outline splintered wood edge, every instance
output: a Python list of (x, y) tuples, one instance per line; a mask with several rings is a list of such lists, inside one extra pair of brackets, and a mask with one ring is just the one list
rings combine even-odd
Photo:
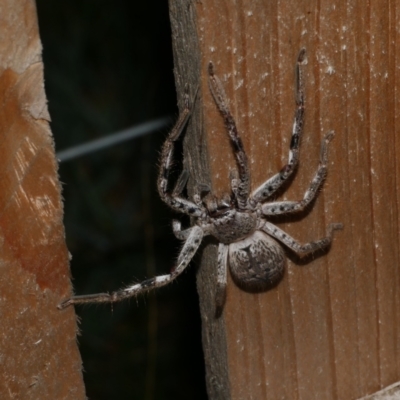
[(71, 292), (69, 276), (69, 258), (62, 219), (61, 187), (57, 174), (57, 164), (51, 132), (44, 88), (41, 48), (35, 4), (32, 0), (0, 0), (0, 25), (2, 29), (2, 39), (0, 45), (0, 158), (1, 162), (0, 175), (0, 280), (2, 328), (0, 332), (0, 344), (2, 360), (0, 367), (2, 382), (0, 386), (0, 398), (56, 398), (62, 400), (86, 399), (82, 375), (81, 360), (76, 340), (77, 324), (73, 308), (63, 312), (57, 311), (57, 304)]

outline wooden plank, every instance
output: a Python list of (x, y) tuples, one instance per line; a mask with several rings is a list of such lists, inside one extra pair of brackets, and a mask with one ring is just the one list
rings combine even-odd
[(1, 159), (0, 180), (0, 236), (1, 240), (0, 309), (1, 320), (0, 339), (1, 356), (0, 371), (1, 378), (0, 395), (1, 399), (86, 399), (82, 378), (81, 361), (76, 342), (76, 318), (72, 309), (62, 313), (55, 307), (71, 290), (68, 269), (68, 253), (65, 242), (62, 220), (63, 215), (54, 149), (50, 128), (43, 81), (43, 67), (35, 4), (33, 0), (0, 0), (0, 22), (2, 37), (0, 44), (0, 130), (1, 134), (0, 147)]
[(316, 169), (322, 137), (331, 129), (337, 134), (330, 147), (328, 178), (316, 202), (300, 218), (281, 218), (278, 225), (302, 243), (322, 237), (329, 222), (344, 222), (344, 231), (337, 233), (330, 252), (303, 263), (288, 253), (289, 261), (285, 277), (277, 287), (264, 293), (256, 294), (246, 293), (229, 280), (226, 306), (221, 319), (215, 319), (214, 306), (216, 254), (214, 241), (205, 249), (198, 283), (201, 303), (208, 389), (211, 398), (298, 399), (355, 399), (373, 392), (400, 379), (398, 334), (399, 306), (399, 162), (398, 118), (399, 114), (397, 52), (399, 18), (397, 1), (322, 1), (317, 4), (306, 0), (278, 2), (265, 1), (203, 0), (195, 3), (170, 2), (178, 88), (181, 94), (185, 83), (195, 87), (200, 80), (203, 120), (200, 114), (200, 100), (187, 134), (186, 161), (192, 173), (192, 181), (210, 179), (214, 193), (220, 195), (229, 190), (229, 171), (235, 164), (223, 122), (208, 90), (207, 63), (213, 61), (216, 72), (222, 80), (251, 165), (253, 189), (286, 163), (294, 111), (294, 64), (300, 47), (307, 48), (307, 64), (305, 68), (306, 120), (299, 168), (294, 180), (280, 198), (301, 199)]

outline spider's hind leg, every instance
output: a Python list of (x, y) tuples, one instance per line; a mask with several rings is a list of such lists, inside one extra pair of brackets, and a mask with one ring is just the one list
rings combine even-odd
[(343, 230), (343, 224), (339, 223), (333, 223), (328, 226), (327, 230), (326, 237), (308, 243), (302, 244), (297, 241), (285, 232), (276, 226), (266, 221), (261, 229), (265, 232), (285, 245), (293, 251), (297, 256), (302, 257), (306, 255), (314, 252), (318, 250), (323, 250), (329, 247), (333, 239), (333, 232), (336, 230)]

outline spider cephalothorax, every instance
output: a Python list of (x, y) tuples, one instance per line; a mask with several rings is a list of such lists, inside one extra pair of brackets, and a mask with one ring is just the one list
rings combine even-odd
[(173, 161), (174, 142), (179, 139), (191, 113), (188, 94), (186, 97), (186, 106), (163, 145), (158, 182), (158, 189), (162, 200), (175, 210), (193, 217), (194, 223), (192, 227), (182, 231), (180, 221), (173, 221), (173, 230), (176, 237), (184, 242), (175, 267), (170, 274), (158, 276), (132, 285), (111, 294), (105, 293), (72, 297), (60, 304), (59, 309), (74, 304), (97, 302), (115, 302), (170, 283), (187, 267), (200, 245), (204, 236), (211, 235), (219, 241), (216, 301), (216, 309), (222, 309), (225, 298), (228, 264), (234, 279), (239, 286), (251, 291), (265, 289), (277, 283), (283, 275), (286, 259), (281, 243), (298, 255), (302, 256), (330, 246), (334, 230), (342, 229), (342, 224), (336, 223), (328, 225), (326, 237), (302, 245), (268, 220), (269, 216), (292, 214), (304, 210), (315, 198), (326, 176), (327, 170), (327, 147), (334, 135), (331, 131), (324, 137), (321, 148), (320, 162), (315, 175), (302, 200), (298, 201), (268, 201), (292, 174), (298, 165), (300, 141), (303, 129), (304, 107), (304, 98), (301, 69), (305, 56), (304, 48), (298, 56), (296, 67), (297, 76), (296, 89), (296, 109), (287, 165), (260, 186), (251, 192), (250, 187), (250, 175), (247, 158), (233, 118), (228, 107), (228, 103), (221, 82), (214, 73), (212, 63), (209, 64), (209, 86), (215, 102), (223, 117), (230, 139), (236, 160), (237, 170), (231, 171), (231, 193), (218, 199), (210, 193), (203, 197), (200, 184), (192, 200), (183, 197), (182, 193), (186, 185), (189, 174), (184, 170), (171, 193), (168, 188), (169, 176)]

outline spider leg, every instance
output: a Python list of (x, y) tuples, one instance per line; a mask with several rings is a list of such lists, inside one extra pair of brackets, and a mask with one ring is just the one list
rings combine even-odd
[(204, 233), (200, 227), (195, 226), (190, 229), (190, 233), (180, 252), (175, 269), (169, 274), (154, 277), (115, 292), (110, 294), (106, 293), (102, 293), (89, 295), (75, 296), (68, 299), (58, 305), (58, 309), (63, 309), (73, 304), (96, 303), (111, 303), (123, 300), (124, 299), (137, 296), (152, 289), (164, 286), (171, 282), (183, 272), (190, 262), (201, 243)]
[(236, 196), (239, 209), (245, 209), (250, 191), (250, 175), (248, 165), (247, 157), (245, 153), (242, 141), (238, 133), (235, 121), (229, 109), (226, 95), (221, 82), (218, 77), (214, 73), (213, 65), (210, 61), (208, 70), (209, 74), (209, 87), (215, 102), (223, 117), (233, 147), (236, 160), (239, 171), (239, 181), (236, 189), (234, 193)]
[(220, 243), (218, 249), (218, 261), (217, 278), (216, 299), (215, 297), (216, 305), (216, 312), (217, 316), (221, 315), (225, 301), (226, 297), (227, 274), (228, 254), (229, 246), (224, 244)]
[(199, 205), (192, 202), (179, 196), (180, 192), (183, 190), (182, 183), (186, 184), (185, 179), (187, 180), (185, 171), (182, 173), (179, 179), (175, 189), (172, 194), (168, 192), (168, 178), (173, 162), (173, 158), (174, 142), (179, 139), (186, 125), (191, 114), (191, 107), (188, 94), (185, 94), (185, 108), (180, 115), (174, 127), (173, 127), (163, 145), (161, 152), (161, 160), (157, 184), (160, 197), (164, 202), (177, 211), (196, 217), (201, 216), (203, 212)]
[(283, 201), (273, 202), (262, 205), (262, 211), (264, 215), (275, 215), (299, 212), (305, 209), (316, 196), (327, 174), (328, 152), (328, 145), (334, 135), (332, 131), (327, 134), (322, 142), (321, 149), (320, 162), (316, 173), (309, 187), (305, 193), (304, 198), (300, 201)]
[(181, 228), (181, 222), (177, 220), (173, 220), (173, 232), (176, 238), (180, 240), (187, 240), (193, 228), (193, 227), (183, 230)]
[(285, 245), (289, 248), (300, 257), (304, 256), (308, 254), (316, 251), (320, 249), (324, 249), (330, 246), (333, 238), (333, 231), (343, 229), (343, 224), (339, 223), (335, 223), (329, 224), (327, 230), (326, 237), (318, 240), (303, 244), (300, 243), (293, 238), (282, 230), (268, 221), (260, 229)]
[(288, 161), (288, 163), (277, 173), (253, 191), (249, 200), (251, 204), (255, 205), (256, 203), (263, 202), (268, 198), (273, 195), (292, 174), (299, 162), (299, 150), (301, 138), (303, 132), (304, 118), (304, 92), (301, 65), (305, 58), (305, 49), (302, 49), (299, 54), (296, 65), (296, 110), (293, 124)]

